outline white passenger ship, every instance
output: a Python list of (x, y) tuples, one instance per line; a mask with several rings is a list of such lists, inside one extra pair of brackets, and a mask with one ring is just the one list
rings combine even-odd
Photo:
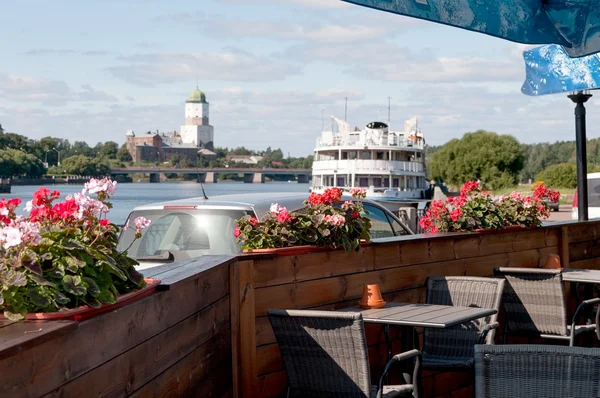
[(406, 121), (403, 133), (389, 130), (389, 123), (377, 122), (369, 123), (364, 130), (349, 131), (348, 124), (332, 116), (334, 123), (329, 130), (323, 131), (317, 141), (314, 153), (312, 191), (319, 192), (331, 187), (338, 187), (346, 191), (354, 187), (362, 187), (367, 189), (367, 196), (373, 199), (424, 199), (427, 186), (424, 151), (425, 142), (416, 117)]

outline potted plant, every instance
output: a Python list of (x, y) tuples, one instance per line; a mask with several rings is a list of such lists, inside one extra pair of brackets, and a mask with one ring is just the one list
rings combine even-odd
[[(21, 202), (19, 198), (0, 201), (0, 305), (6, 318), (13, 320), (25, 319), (83, 319), (93, 312), (102, 312), (126, 298), (150, 292), (157, 284), (158, 280), (146, 280), (133, 267), (138, 263), (127, 256), (126, 251), (122, 253), (116, 250), (119, 228), (108, 220), (107, 214), (112, 206), (108, 199), (116, 192), (116, 183), (108, 179), (90, 179), (81, 193), (67, 196), (64, 201), (58, 202), (61, 193), (42, 188), (35, 192), (32, 200), (27, 203), (25, 210), (29, 212), (28, 216), (17, 216), (16, 211)], [(135, 220), (136, 238), (141, 236), (141, 230), (149, 225), (149, 221), (140, 218)], [(95, 199), (86, 194), (95, 194)]]
[(560, 195), (558, 191), (550, 190), (542, 184), (536, 186), (532, 196), (525, 196), (520, 193), (516, 192), (496, 198), (482, 188), (478, 182), (470, 181), (463, 185), (459, 196), (448, 198), (444, 201), (439, 200), (433, 201), (425, 215), (419, 222), (421, 227), (429, 233), (444, 232), (484, 231), (491, 230), (534, 228), (541, 225), (543, 219), (549, 216), (549, 206), (543, 199), (548, 196), (553, 200)]
[(370, 239), (369, 231), (371, 227), (371, 221), (364, 216), (365, 212), (362, 202), (366, 195), (366, 190), (354, 187), (350, 192), (352, 200), (341, 202), (343, 191), (338, 188), (329, 188), (321, 194), (313, 192), (304, 203), (305, 207), (299, 211), (291, 212), (275, 202), (261, 220), (250, 216), (246, 216), (238, 220), (233, 234), (241, 244), (245, 252), (268, 252), (273, 251), (281, 253), (294, 254), (313, 251), (318, 248), (329, 248), (336, 249), (341, 246), (347, 251), (359, 251), (361, 241), (366, 241)]

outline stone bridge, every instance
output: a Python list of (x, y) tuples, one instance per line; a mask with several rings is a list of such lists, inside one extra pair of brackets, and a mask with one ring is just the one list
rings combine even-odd
[(111, 176), (119, 175), (138, 174), (148, 174), (151, 183), (156, 183), (160, 182), (160, 174), (171, 173), (197, 175), (197, 181), (203, 183), (217, 183), (219, 174), (243, 174), (245, 183), (265, 183), (265, 176), (272, 175), (293, 175), (297, 177), (298, 183), (309, 183), (312, 177), (312, 169), (306, 169), (265, 168), (180, 168), (152, 167), (141, 167), (116, 168), (111, 170)]

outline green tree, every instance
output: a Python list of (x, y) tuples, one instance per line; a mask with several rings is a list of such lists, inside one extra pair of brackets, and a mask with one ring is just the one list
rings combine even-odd
[(458, 186), (469, 180), (479, 180), (487, 186), (496, 189), (516, 185), (518, 174), (523, 167), (524, 159), (524, 153), (519, 143), (514, 137), (506, 135), (499, 135), (495, 133), (480, 130), (473, 133), (467, 133), (460, 139), (454, 139), (450, 141), (432, 155), (430, 166), (431, 178), (440, 179), (452, 185)]
[(116, 159), (120, 161), (121, 162), (128, 162), (133, 161), (133, 160), (127, 148), (126, 144), (123, 144), (119, 149), (116, 154)]
[(63, 157), (66, 158), (76, 155), (83, 155), (89, 157), (95, 157), (96, 153), (94, 149), (89, 146), (86, 142), (82, 141), (75, 141), (72, 145), (69, 151), (66, 151)]
[(21, 150), (13, 149), (0, 149), (0, 177), (39, 177), (43, 175), (45, 171), (43, 163), (35, 155), (27, 153)]
[(41, 139), (33, 142), (30, 144), (31, 152), (40, 159), (44, 159), (49, 165), (58, 165), (59, 153), (60, 155), (60, 161), (64, 158), (68, 157), (71, 146), (68, 140), (52, 137), (45, 137)]
[(178, 167), (181, 162), (181, 158), (177, 155), (173, 155), (170, 160), (171, 165), (174, 167)]
[(547, 186), (555, 188), (575, 188), (577, 183), (577, 170), (575, 164), (563, 163), (549, 166), (538, 174), (536, 178), (539, 181), (543, 181)]
[(0, 149), (22, 149), (27, 151), (29, 146), (29, 142), (28, 138), (22, 135), (13, 133), (4, 132), (3, 128), (0, 132)]
[(61, 163), (61, 167), (66, 174), (72, 175), (83, 176), (100, 177), (110, 174), (110, 166), (104, 161), (97, 158), (91, 158), (81, 155), (76, 155), (65, 159)]
[(96, 156), (100, 158), (109, 159), (116, 159), (116, 156), (119, 150), (119, 146), (116, 142), (112, 141), (108, 141), (103, 144), (100, 147)]

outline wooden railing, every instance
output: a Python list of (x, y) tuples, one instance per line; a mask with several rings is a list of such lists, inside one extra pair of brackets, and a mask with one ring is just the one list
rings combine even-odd
[[(197, 260), (163, 266), (148, 271), (148, 276), (158, 276), (163, 282), (160, 291), (139, 301), (83, 322), (0, 322), (0, 397), (78, 396), (143, 397), (149, 396), (254, 397), (284, 396), (287, 387), (285, 370), (266, 313), (269, 308), (305, 308), (334, 309), (354, 305), (360, 297), (364, 283), (379, 283), (387, 301), (424, 302), (425, 282), (429, 275), (459, 275), (490, 276), (494, 266), (538, 267), (543, 265), (548, 254), (561, 254), (563, 265), (575, 268), (600, 268), (600, 222), (565, 224), (518, 232), (476, 233), (408, 237), (378, 240), (358, 253), (335, 251), (296, 256), (244, 255), (236, 257), (207, 257)], [(472, 373), (426, 373), (424, 377), (425, 397), (472, 397)], [(377, 377), (387, 356), (380, 326), (367, 325), (367, 337), (373, 377)], [(393, 349), (399, 351), (398, 331), (392, 330)]]

